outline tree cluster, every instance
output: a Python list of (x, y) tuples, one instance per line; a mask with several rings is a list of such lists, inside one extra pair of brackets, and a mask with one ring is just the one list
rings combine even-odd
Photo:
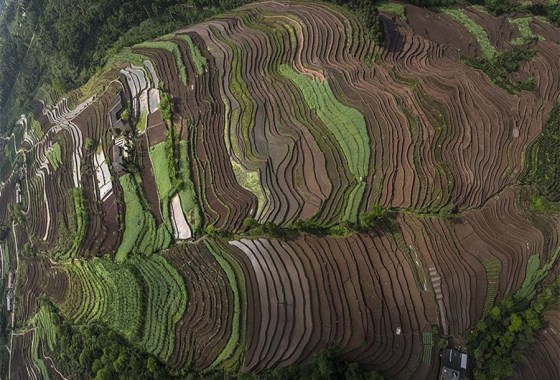
[(251, 218), (245, 219), (244, 224), (247, 229), (247, 234), (254, 236), (265, 236), (271, 238), (283, 239), (294, 238), (301, 233), (305, 233), (317, 236), (346, 236), (352, 233), (364, 232), (368, 232), (380, 227), (392, 226), (394, 215), (392, 211), (379, 205), (375, 205), (369, 212), (360, 214), (355, 222), (344, 220), (334, 225), (325, 225), (311, 219), (301, 220), (297, 220), (291, 227), (283, 227), (273, 223), (269, 222), (262, 224)]
[(98, 380), (111, 379), (171, 379), (170, 370), (154, 356), (146, 354), (129, 343), (120, 335), (107, 327), (99, 324), (94, 324), (79, 326), (74, 326), (67, 320), (61, 316), (53, 305), (43, 298), (41, 302), (42, 306), (47, 308), (51, 314), (53, 323), (52, 327), (57, 338), (55, 349), (47, 354), (54, 358), (60, 371), (69, 374), (81, 374), (83, 378), (89, 378)]
[(368, 370), (358, 363), (354, 362), (348, 362), (344, 360), (340, 351), (334, 347), (330, 347), (320, 352), (310, 363), (303, 365), (295, 365), (282, 368), (268, 370), (258, 375), (251, 375), (249, 374), (236, 376), (240, 380), (262, 379), (269, 380), (297, 380), (301, 379), (318, 380), (383, 380), (385, 377), (376, 371)]
[(477, 57), (463, 57), (465, 63), (475, 68), (483, 71), (489, 77), (492, 82), (510, 93), (526, 90), (530, 91), (534, 89), (535, 85), (534, 78), (531, 77), (523, 82), (514, 82), (511, 78), (511, 74), (518, 71), (522, 63), (527, 61), (535, 56), (536, 50), (524, 50), (516, 48), (516, 49), (507, 50), (493, 58)]
[(515, 364), (520, 362), (522, 350), (526, 349), (534, 340), (534, 337), (543, 324), (542, 317), (545, 310), (553, 305), (557, 299), (560, 281), (556, 281), (544, 289), (532, 302), (515, 296), (508, 296), (499, 304), (493, 307), (487, 317), (479, 321), (468, 337), (467, 344), (474, 357), (474, 378), (481, 380), (498, 380), (511, 377), (513, 373)]

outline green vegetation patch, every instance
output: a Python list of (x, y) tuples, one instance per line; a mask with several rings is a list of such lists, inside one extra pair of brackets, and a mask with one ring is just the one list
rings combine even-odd
[(159, 250), (167, 248), (171, 242), (171, 236), (164, 223), (156, 230), (156, 223), (153, 216), (144, 205), (144, 202), (139, 192), (139, 188), (133, 175), (128, 173), (118, 178), (123, 190), (125, 206), (125, 226), (121, 244), (116, 254), (116, 259), (121, 262), (125, 260), (130, 253), (139, 253), (150, 254)]
[[(553, 202), (560, 202), (560, 103), (557, 103), (552, 109), (544, 129), (540, 136), (534, 141), (528, 149), (525, 157), (526, 167), (521, 179), (522, 183), (533, 185), (537, 190), (540, 196), (544, 196), (549, 200)], [(536, 198), (534, 204), (536, 208), (546, 212), (553, 205), (552, 211), (554, 211), (554, 204), (550, 204), (543, 198)]]
[(31, 130), (34, 136), (39, 140), (40, 140), (44, 137), (44, 133), (42, 130), (40, 123), (35, 118), (31, 117)]
[(192, 40), (190, 36), (186, 35), (177, 35), (177, 37), (183, 40), (187, 43), (193, 62), (197, 75), (201, 75), (204, 71), (204, 69), (208, 67), (208, 63), (206, 59), (202, 54), (199, 48), (195, 44)]
[(44, 361), (39, 354), (39, 338), (37, 332), (32, 332), (33, 336), (32, 341), (31, 351), (31, 355), (32, 361), (34, 366), (38, 369), (42, 379), (49, 379), (47, 368)]
[(282, 65), (279, 69), (280, 73), (292, 81), (302, 93), (307, 106), (314, 111), (327, 128), (334, 136), (345, 157), (352, 175), (359, 180), (367, 175), (370, 155), (369, 137), (364, 117), (360, 112), (341, 103), (335, 96), (326, 80), (322, 81), (312, 79), (297, 72), (287, 65)]
[(62, 153), (60, 144), (57, 142), (52, 145), (51, 149), (47, 152), (47, 158), (54, 170), (57, 170), (62, 164)]
[(176, 44), (171, 41), (163, 41), (159, 40), (157, 41), (147, 41), (136, 45), (133, 47), (139, 48), (143, 48), (162, 49), (166, 50), (170, 52), (174, 55), (180, 78), (183, 84), (187, 85), (188, 78), (186, 69), (184, 65), (183, 58), (180, 49)]
[(493, 58), (496, 54), (496, 50), (490, 41), (487, 32), (479, 25), (465, 13), (463, 9), (453, 8), (442, 8), (441, 11), (446, 14), (452, 17), (466, 28), (473, 35), (480, 45), (482, 54), (484, 58), (489, 59)]
[(360, 209), (361, 201), (362, 201), (366, 186), (366, 182), (359, 182), (351, 191), (349, 195), (348, 200), (344, 214), (343, 220), (353, 223), (357, 223)]
[(132, 257), (123, 264), (118, 264), (106, 258), (68, 264), (66, 268), (70, 274), (72, 283), (71, 292), (60, 306), (64, 314), (77, 323), (101, 322), (118, 332), (132, 342), (141, 346), (148, 352), (164, 360), (168, 359), (173, 350), (175, 325), (186, 309), (187, 295), (183, 280), (176, 270), (161, 256), (155, 255), (150, 257)]
[(493, 258), (483, 261), (483, 264), (486, 272), (487, 286), (487, 291), (483, 311), (483, 316), (486, 316), (490, 311), (494, 304), (497, 295), (499, 282), (499, 276), (502, 267), (500, 262), (497, 258), (493, 257)]
[(105, 66), (104, 70), (109, 70), (115, 65), (119, 62), (124, 62), (136, 65), (137, 66), (143, 66), (143, 62), (150, 59), (146, 56), (138, 53), (132, 52), (131, 48), (125, 48), (117, 54), (110, 57)]
[(509, 23), (510, 23), (516, 26), (519, 32), (519, 36), (515, 39), (511, 41), (512, 44), (517, 45), (524, 45), (536, 39), (543, 40), (545, 39), (541, 36), (533, 33), (530, 27), (530, 23), (533, 19), (532, 15), (527, 17), (523, 17), (514, 19), (509, 19)]
[(549, 200), (545, 197), (540, 195), (536, 195), (531, 198), (531, 202), (534, 210), (546, 214), (555, 214), (560, 212), (560, 202), (554, 202)]
[(523, 50), (515, 48), (511, 50), (505, 51), (490, 59), (482, 57), (463, 57), (463, 61), (474, 68), (483, 71), (493, 83), (510, 93), (526, 90), (530, 91), (535, 89), (535, 85), (534, 78), (531, 77), (524, 82), (519, 83), (512, 81), (511, 74), (518, 71), (522, 63), (535, 57), (536, 50)]
[(399, 3), (386, 2), (382, 2), (382, 3), (377, 4), (377, 9), (382, 12), (391, 13), (397, 14), (401, 19), (406, 21), (407, 20), (405, 12), (405, 8), (403, 4)]

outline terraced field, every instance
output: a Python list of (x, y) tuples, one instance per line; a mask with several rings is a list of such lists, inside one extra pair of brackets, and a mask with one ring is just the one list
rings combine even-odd
[[(496, 305), (528, 283), (557, 275), (560, 221), (557, 193), (559, 180), (557, 109), (560, 93), (560, 42), (553, 37), (560, 29), (531, 16), (497, 17), (473, 7), (432, 10), (399, 3), (383, 3), (380, 9), (385, 32), (384, 47), (373, 41), (357, 11), (325, 3), (269, 1), (252, 3), (209, 20), (125, 49), (88, 83), (53, 104), (45, 100), (34, 118), (21, 119), (25, 137), (17, 147), (23, 163), (0, 183), (0, 223), (14, 228), (1, 246), (2, 265), (17, 265), (16, 295), (8, 378), (65, 377), (56, 367), (56, 344), (48, 314), (38, 307), (43, 296), (74, 326), (100, 325), (116, 333), (178, 375), (194, 370), (206, 375), (215, 370), (257, 373), (311, 362), (321, 352), (336, 344), (343, 359), (378, 371), (390, 379), (436, 379), (441, 368), (440, 348), (446, 345), (464, 349), (467, 335)], [(558, 376), (553, 359), (558, 356), (557, 315), (553, 309), (544, 316), (549, 323), (515, 372), (518, 379), (552, 379)], [(531, 79), (535, 88), (514, 91), (497, 86), (493, 71), (475, 68), (468, 59), (484, 59), (489, 66), (516, 47), (535, 52), (505, 79), (516, 85)], [(389, 214), (364, 227), (364, 220), (378, 209)], [(314, 226), (322, 233), (301, 233), (301, 225)]]

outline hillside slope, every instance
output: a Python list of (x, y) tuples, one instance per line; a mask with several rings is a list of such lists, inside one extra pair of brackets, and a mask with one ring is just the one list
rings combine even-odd
[[(517, 15), (492, 16), (475, 8), (430, 10), (407, 5), (400, 16), (390, 9), (382, 12), (386, 45), (377, 45), (361, 20), (347, 9), (321, 3), (267, 1), (250, 5), (124, 50), (84, 86), (52, 105), (45, 101), (37, 115), (22, 115), (23, 140), (1, 139), (6, 152), (12, 151), (14, 170), (4, 174), (0, 187), (0, 222), (11, 230), (1, 242), (2, 276), (17, 267), (14, 311), (8, 320), (10, 356), (2, 360), (1, 371), (15, 378), (68, 375), (72, 365), (56, 358), (43, 295), (73, 325), (103, 324), (172, 370), (224, 370), (254, 372), (308, 362), (317, 354), (335, 343), (346, 360), (358, 362), (393, 379), (435, 379), (440, 368), (439, 344), (465, 349), (466, 334), (499, 302), (522, 287), (540, 267), (544, 274), (558, 259), (560, 220), (553, 201), (549, 210), (535, 209), (536, 189), (522, 182), (528, 148), (538, 144), (544, 155), (556, 144), (540, 138), (560, 94), (559, 28), (530, 15), (526, 25), (536, 37), (518, 44), (525, 30), (508, 21)], [(556, 373), (552, 370), (538, 372), (527, 355), (520, 378)], [(537, 356), (557, 350), (558, 341), (543, 335)], [(547, 184), (559, 181), (560, 172), (551, 169)]]

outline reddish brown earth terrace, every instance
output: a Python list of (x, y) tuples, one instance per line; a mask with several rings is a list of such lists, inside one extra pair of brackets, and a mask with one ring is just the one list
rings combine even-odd
[[(531, 33), (541, 36), (518, 48), (535, 51), (507, 80), (514, 84), (532, 78), (533, 89), (506, 91), (482, 70), (467, 64), (467, 60), (509, 51), (521, 32), (515, 24), (470, 7), (461, 14), (481, 30), (443, 10), (437, 12), (408, 5), (403, 7), (406, 17), (384, 11), (385, 46), (376, 45), (358, 17), (346, 9), (327, 4), (272, 1), (249, 5), (121, 52), (106, 71), (55, 104), (46, 104), (36, 117), (42, 133), (33, 132), (30, 119), (21, 119), (25, 134), (15, 148), (26, 157), (16, 172), (2, 176), (0, 191), (0, 222), (13, 228), (1, 245), (3, 275), (10, 266), (18, 269), (8, 354), (0, 359), (10, 378), (64, 378), (53, 358), (46, 311), (38, 303), (42, 295), (51, 301), (75, 325), (101, 322), (173, 369), (256, 371), (305, 363), (334, 343), (345, 357), (397, 379), (434, 379), (440, 368), (440, 344), (465, 349), (465, 336), (493, 306), (522, 286), (535, 259), (543, 268), (556, 258), (560, 228), (558, 214), (540, 214), (532, 208), (528, 187), (521, 184), (527, 150), (540, 135), (560, 94), (560, 29), (534, 17), (527, 23)], [(549, 324), (522, 363), (518, 378), (556, 379), (554, 359), (559, 355), (558, 317), (546, 313)], [(329, 230), (331, 236), (304, 233), (283, 240), (265, 236), (270, 229), (293, 230), (303, 222)], [(365, 214), (376, 208), (393, 210), (392, 217), (360, 233), (346, 227), (359, 224)], [(260, 225), (259, 237), (249, 229)]]

